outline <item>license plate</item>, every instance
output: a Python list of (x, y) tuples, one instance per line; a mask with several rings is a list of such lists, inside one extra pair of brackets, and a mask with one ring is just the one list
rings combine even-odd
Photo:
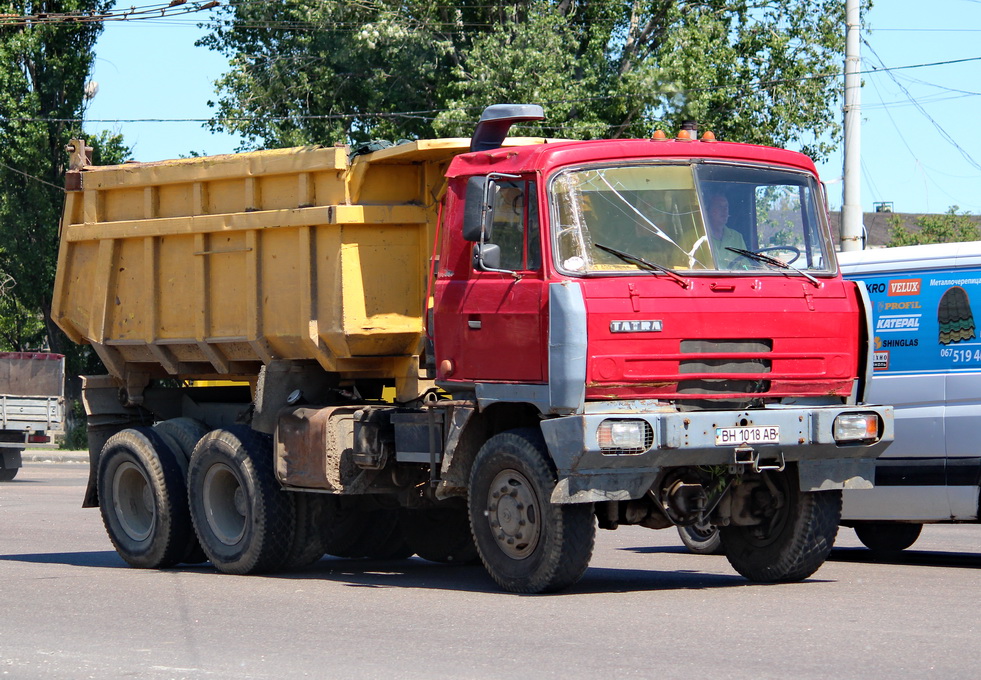
[(736, 446), (744, 444), (771, 444), (779, 442), (779, 426), (755, 426), (749, 427), (716, 428), (715, 442), (717, 446)]

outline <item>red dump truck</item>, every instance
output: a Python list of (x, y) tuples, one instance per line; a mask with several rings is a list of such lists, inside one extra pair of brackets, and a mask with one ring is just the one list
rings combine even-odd
[(557, 591), (578, 581), (590, 561), (596, 528), (719, 526), (731, 566), (752, 581), (777, 582), (805, 579), (822, 565), (835, 539), (843, 489), (870, 486), (874, 460), (892, 439), (892, 410), (862, 403), (871, 369), (865, 291), (838, 274), (820, 183), (811, 160), (795, 152), (678, 135), (632, 140), (562, 141), (507, 137), (511, 124), (543, 117), (537, 105), (498, 105), (485, 109), (472, 139), (421, 140), (359, 154), (344, 148), (302, 148), (91, 168), (82, 141), (73, 142), (53, 316), (74, 341), (92, 344), (111, 374), (85, 378), (83, 392), (90, 433), (91, 476), (84, 505), (100, 506), (109, 537), (124, 560), (140, 568), (209, 560), (221, 572), (241, 574), (297, 568), (327, 555), (482, 563), (501, 588), (517, 592)]

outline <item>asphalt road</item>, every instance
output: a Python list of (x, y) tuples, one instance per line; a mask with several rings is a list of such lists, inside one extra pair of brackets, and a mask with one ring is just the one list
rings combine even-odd
[(914, 547), (892, 562), (876, 561), (845, 528), (830, 561), (805, 583), (773, 586), (751, 585), (735, 574), (723, 557), (687, 555), (674, 532), (631, 528), (599, 533), (592, 565), (576, 588), (554, 596), (523, 596), (501, 593), (481, 568), (430, 564), (417, 558), (388, 562), (325, 559), (295, 575), (241, 577), (218, 574), (208, 566), (161, 571), (132, 570), (115, 554), (103, 529), (99, 511), (79, 507), (88, 467), (80, 462), (28, 462), (15, 480), (0, 487), (0, 677), (60, 679), (95, 678), (495, 678), (851, 678), (976, 678), (981, 667), (981, 628), (976, 597), (981, 585), (981, 525), (927, 527)]

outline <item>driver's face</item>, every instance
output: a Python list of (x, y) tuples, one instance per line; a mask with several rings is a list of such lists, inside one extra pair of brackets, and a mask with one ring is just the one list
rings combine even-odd
[(707, 210), (708, 225), (714, 237), (720, 236), (729, 219), (729, 206), (727, 198), (721, 195), (716, 195), (709, 198)]

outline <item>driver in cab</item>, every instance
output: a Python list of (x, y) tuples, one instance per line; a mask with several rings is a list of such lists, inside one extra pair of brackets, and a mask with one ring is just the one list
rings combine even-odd
[(746, 249), (745, 240), (739, 232), (728, 226), (729, 216), (729, 201), (724, 193), (713, 193), (708, 195), (704, 212), (710, 246), (719, 267), (730, 267), (740, 256), (725, 248), (732, 248)]

